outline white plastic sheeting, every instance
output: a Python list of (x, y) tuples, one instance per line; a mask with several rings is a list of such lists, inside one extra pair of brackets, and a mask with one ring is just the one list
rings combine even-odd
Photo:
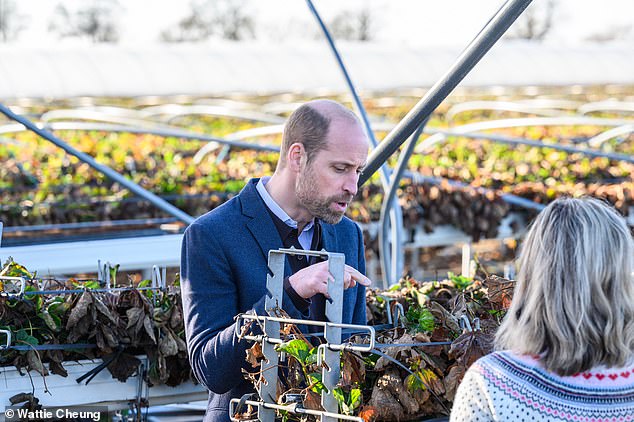
[[(325, 42), (294, 44), (267, 44), (248, 42), (204, 45), (180, 45), (162, 44), (134, 47), (99, 45), (83, 47), (23, 48), (7, 45), (0, 47), (0, 98), (39, 97), (57, 98), (83, 96), (216, 95), (234, 92), (262, 93), (324, 90), (345, 92), (346, 85)], [(503, 41), (492, 49), (463, 81), (461, 86), (492, 86), (622, 84), (634, 84), (634, 46), (593, 45), (570, 47), (557, 47), (539, 44)], [(370, 91), (403, 88), (424, 88), (433, 85), (453, 64), (463, 47), (430, 48), (363, 43), (340, 43), (339, 47), (343, 58), (358, 89)]]

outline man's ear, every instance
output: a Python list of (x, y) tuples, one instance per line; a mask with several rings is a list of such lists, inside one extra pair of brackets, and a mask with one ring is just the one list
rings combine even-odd
[(287, 155), (287, 161), (290, 169), (295, 172), (299, 172), (302, 167), (303, 161), (305, 161), (306, 156), (303, 144), (299, 143), (294, 143), (290, 145)]

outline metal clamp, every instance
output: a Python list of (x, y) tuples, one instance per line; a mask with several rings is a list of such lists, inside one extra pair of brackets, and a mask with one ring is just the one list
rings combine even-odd
[[(380, 295), (379, 297), (383, 299), (386, 303), (385, 309), (386, 311), (388, 324), (392, 324), (393, 327), (397, 327), (399, 322), (401, 322), (401, 325), (404, 325), (403, 319), (405, 315), (404, 309), (402, 304), (393, 298), (386, 296)], [(396, 302), (395, 309), (393, 315), (391, 304), (392, 302)]]
[(156, 264), (152, 266), (151, 280), (151, 284), (153, 289), (158, 289), (165, 292), (166, 286), (166, 272), (167, 268), (163, 267), (159, 268)]
[(2, 296), (13, 297), (21, 297), (24, 295), (26, 286), (26, 278), (22, 277), (4, 276), (0, 276), (0, 280), (14, 281), (19, 281), (20, 283), (20, 288), (18, 293), (10, 293), (5, 291), (4, 286), (2, 292), (0, 292)]
[(239, 419), (235, 417), (236, 406), (241, 403), (253, 406), (258, 408), (258, 414), (261, 414), (261, 410), (265, 409), (286, 411), (295, 414), (301, 414), (319, 416), (321, 421), (329, 418), (337, 420), (343, 420), (355, 422), (364, 422), (364, 418), (335, 413), (337, 412), (322, 411), (307, 409), (295, 403), (288, 405), (281, 405), (260, 401), (235, 399), (230, 400), (229, 409), (230, 420), (233, 422), (245, 422), (245, 419)]
[(397, 302), (395, 306), (394, 319), (393, 325), (395, 327), (399, 326), (399, 322), (402, 327), (406, 326), (405, 325), (405, 312), (402, 303), (398, 302)]
[(12, 335), (10, 330), (4, 330), (0, 329), (0, 334), (4, 334), (6, 337), (6, 342), (4, 345), (0, 344), (0, 350), (4, 350), (7, 349), (11, 346), (12, 340)]
[(460, 328), (464, 331), (469, 332), (480, 331), (481, 329), (480, 323), (480, 319), (476, 317), (476, 318), (473, 319), (473, 328), (471, 324), (471, 323), (466, 315), (462, 314), (459, 320), (459, 322)]
[(255, 314), (239, 314), (236, 318), (236, 323), (234, 327), (236, 336), (241, 336), (241, 338), (252, 341), (269, 343), (274, 344), (283, 344), (285, 340), (275, 337), (270, 337), (266, 335), (241, 335), (242, 327), (249, 323), (246, 321), (257, 321), (261, 323), (265, 326), (268, 322), (272, 322), (292, 324), (300, 324), (323, 327), (325, 332), (330, 328), (335, 328), (344, 329), (348, 328), (363, 331), (367, 331), (369, 336), (369, 344), (358, 344), (348, 343), (338, 344), (326, 342), (320, 346), (326, 346), (331, 350), (351, 350), (361, 352), (370, 352), (375, 348), (376, 340), (376, 334), (375, 327), (366, 325), (362, 325), (335, 323), (324, 321), (318, 321), (254, 315)]
[(108, 289), (109, 291), (111, 287), (111, 283), (110, 270), (112, 267), (111, 263), (109, 261), (105, 262), (102, 266), (102, 261), (98, 259), (98, 280), (102, 280), (105, 282), (107, 291)]

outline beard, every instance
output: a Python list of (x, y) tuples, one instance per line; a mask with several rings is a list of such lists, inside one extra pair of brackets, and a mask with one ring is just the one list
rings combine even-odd
[(304, 172), (299, 174), (296, 184), (296, 194), (300, 205), (307, 209), (313, 216), (329, 224), (336, 224), (340, 222), (345, 212), (331, 209), (331, 204), (335, 202), (343, 202), (350, 203), (352, 196), (344, 194), (336, 196), (324, 196), (319, 192), (319, 188), (315, 185), (316, 176), (312, 165), (308, 164)]

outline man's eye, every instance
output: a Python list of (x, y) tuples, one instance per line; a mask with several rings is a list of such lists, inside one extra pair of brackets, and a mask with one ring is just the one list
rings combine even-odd
[(346, 168), (342, 167), (335, 167), (335, 171), (339, 173), (342, 173), (346, 171)]

